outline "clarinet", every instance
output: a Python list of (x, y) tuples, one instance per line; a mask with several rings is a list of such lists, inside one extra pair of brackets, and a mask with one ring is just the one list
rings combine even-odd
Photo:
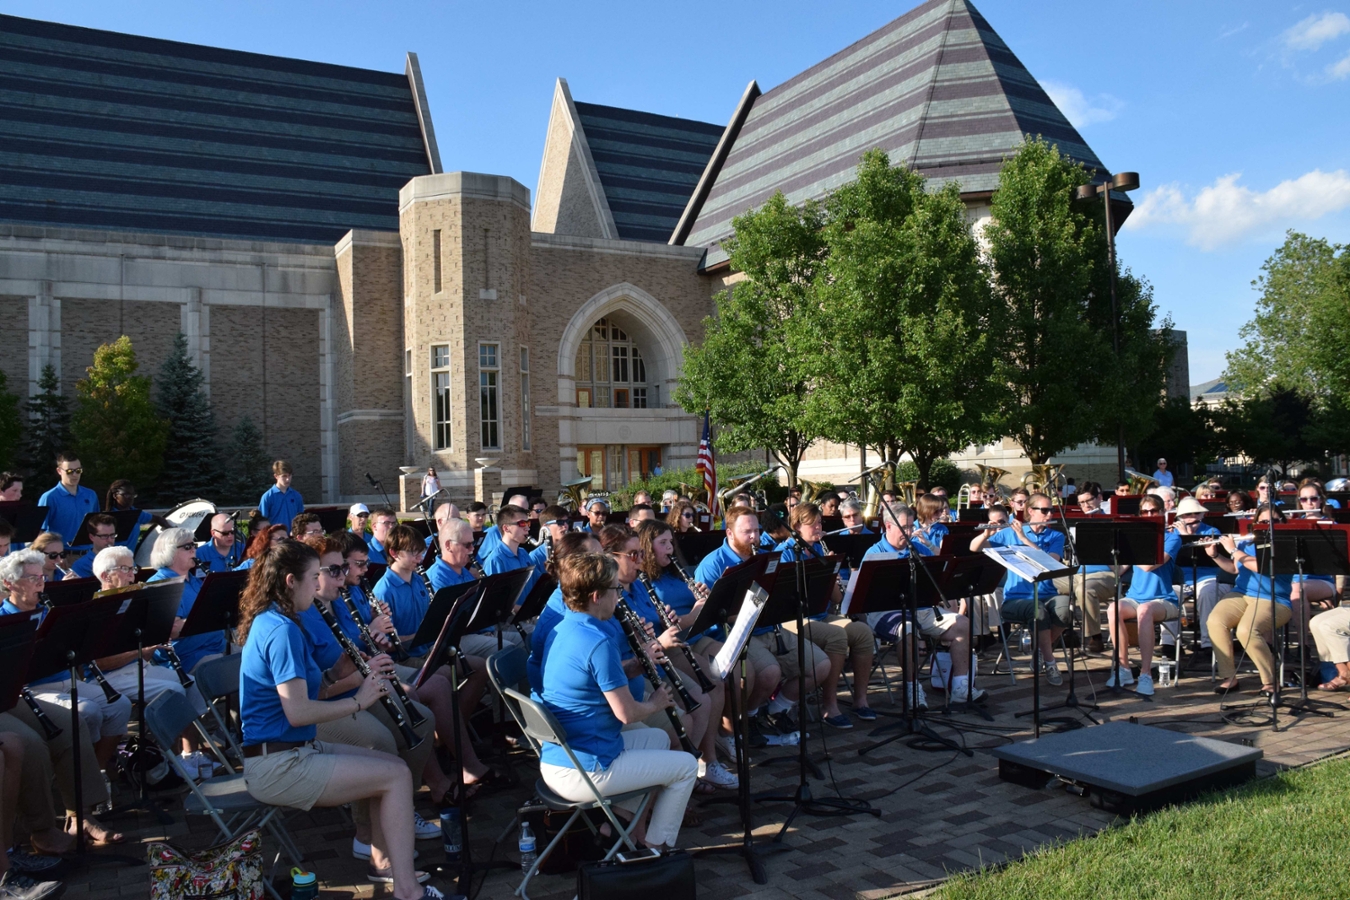
[[(633, 653), (642, 664), (645, 676), (655, 691), (659, 689), (662, 683), (661, 673), (646, 653), (645, 642), (642, 636), (642, 622), (621, 598), (616, 605), (616, 612)], [(689, 738), (675, 710), (666, 706), (665, 711), (684, 751), (698, 758), (700, 754)], [(686, 693), (677, 681), (672, 681), (679, 693)]]
[(62, 729), (53, 722), (47, 715), (26, 685), (21, 689), (20, 694), (45, 732), (47, 740), (53, 739), (62, 733)]
[[(377, 647), (372, 634), (366, 624), (362, 622), (359, 610), (351, 596), (350, 589), (344, 585), (340, 591), (340, 596), (344, 603), (364, 642), (374, 651)], [(402, 684), (395, 678), (392, 682), (393, 689), (405, 706), (410, 723), (414, 728), (420, 726), (425, 720), (413, 705)]]
[(116, 691), (114, 687), (107, 681), (105, 675), (94, 661), (89, 661), (88, 667), (94, 678), (103, 691), (106, 699), (107, 703), (111, 704), (116, 702), (122, 698), (122, 694)]
[(195, 682), (190, 677), (171, 644), (166, 643), (162, 648), (166, 659), (168, 660), (170, 667), (174, 669), (179, 679), (182, 686), (186, 689), (192, 687)]
[[(648, 576), (644, 573), (639, 573), (638, 578), (644, 586), (655, 609), (663, 629), (668, 630), (673, 627), (678, 627), (678, 623), (673, 620), (656, 593)], [(681, 649), (688, 665), (699, 682), (701, 688), (706, 694), (714, 689), (714, 685), (708, 678), (687, 644), (682, 644)]]
[[(345, 585), (340, 592), (354, 621), (362, 631), (362, 637), (372, 652), (376, 651), (379, 645), (373, 642), (371, 635), (366, 625), (362, 624), (358, 609), (350, 598), (350, 591)], [(396, 630), (385, 635), (391, 647), (393, 659), (398, 662), (402, 662), (410, 657), (409, 652), (404, 648)], [(377, 614), (392, 616), (386, 604), (371, 592), (367, 592), (366, 597), (372, 608)]]
[[(324, 604), (316, 600), (315, 605), (335, 638), (363, 677), (369, 677), (372, 670), (355, 645), (341, 628), (333, 614)], [(419, 745), (422, 739), (417, 736), (409, 722), (409, 718), (392, 698), (386, 694), (380, 696), (380, 701), (400, 732), (409, 750)], [(395, 689), (401, 700), (406, 697), (399, 684)], [(413, 707), (409, 704), (409, 717), (413, 712)]]

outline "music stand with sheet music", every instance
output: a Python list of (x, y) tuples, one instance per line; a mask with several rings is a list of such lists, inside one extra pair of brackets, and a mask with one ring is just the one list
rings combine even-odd
[(100, 582), (94, 577), (67, 579), (44, 584), (42, 592), (47, 595), (53, 605), (59, 606), (72, 605), (90, 601), (101, 588)]
[[(249, 570), (238, 570), (227, 572), (211, 572), (206, 575), (177, 639), (219, 631), (231, 631), (237, 623), (239, 599), (247, 582)], [(229, 656), (231, 645), (227, 635), (225, 654)]]
[(845, 561), (845, 565), (850, 569), (856, 569), (861, 563), (863, 557), (868, 550), (881, 539), (881, 535), (877, 533), (858, 534), (854, 533), (844, 533), (840, 534), (826, 535), (822, 538), (825, 547), (832, 553), (841, 556)]
[[(1110, 565), (1112, 571), (1120, 574), (1123, 565), (1158, 565), (1163, 559), (1164, 521), (1163, 517), (1133, 519), (1092, 519), (1075, 523), (1074, 541), (1079, 565)], [(1117, 575), (1110, 616), (1117, 625), (1112, 648), (1112, 691), (1119, 692), (1119, 648), (1117, 642), (1128, 639), (1120, 617), (1118, 604), (1121, 597), (1121, 576)]]
[(708, 555), (722, 545), (726, 538), (726, 531), (694, 531), (673, 533), (678, 563), (686, 568), (695, 568)]
[(541, 613), (554, 592), (558, 587), (558, 582), (551, 574), (544, 572), (526, 597), (521, 602), (510, 623), (521, 632), (525, 623), (536, 617)]

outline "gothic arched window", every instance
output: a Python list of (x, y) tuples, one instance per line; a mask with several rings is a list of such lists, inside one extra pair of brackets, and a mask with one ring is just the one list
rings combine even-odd
[(580, 344), (577, 355), (575, 371), (577, 406), (583, 408), (648, 408), (648, 389), (646, 367), (638, 346), (624, 331), (607, 319), (602, 318), (594, 324)]

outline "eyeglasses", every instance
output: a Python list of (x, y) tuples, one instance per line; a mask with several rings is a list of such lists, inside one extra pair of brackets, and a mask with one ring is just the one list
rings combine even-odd
[(1300, 502), (1314, 502), (1312, 503), (1320, 502), (1320, 497), (1316, 495), (1311, 495), (1307, 496), (1300, 496)]
[(458, 542), (454, 542), (459, 546), (471, 549), (475, 548), (475, 544), (471, 539), (470, 541)]
[(366, 512), (358, 513), (354, 514), (354, 517), (360, 519), (368, 518), (370, 514)]
[(119, 572), (125, 574), (135, 573), (136, 569), (134, 566), (114, 566), (107, 570), (109, 572)]
[(641, 549), (623, 552), (616, 555), (624, 556), (634, 561), (642, 560), (646, 555), (646, 551)]
[(83, 470), (81, 466), (76, 468), (68, 468), (60, 470), (64, 473), (69, 474), (73, 474), (77, 475), (82, 474)]
[(369, 560), (352, 560), (347, 563), (348, 568), (364, 569), (369, 567)]
[(622, 585), (611, 585), (607, 587), (607, 589), (616, 593), (621, 594), (623, 593), (623, 589)]
[(194, 542), (189, 542), (187, 543), (176, 545), (176, 549), (181, 550), (196, 550), (197, 546)]
[(346, 575), (349, 570), (349, 566), (345, 564), (341, 565), (320, 566), (320, 571), (325, 573), (334, 578), (338, 578)]
[(91, 539), (95, 539), (110, 540), (115, 539), (117, 533), (113, 532), (114, 533), (93, 533), (90, 535)]
[(17, 577), (19, 581), (28, 581), (38, 583), (44, 581), (44, 576), (41, 574), (25, 574)]
[(1034, 506), (1029, 508), (1032, 511), (1043, 513), (1049, 513), (1052, 511), (1052, 507), (1048, 506), (1040, 507), (1042, 506)]

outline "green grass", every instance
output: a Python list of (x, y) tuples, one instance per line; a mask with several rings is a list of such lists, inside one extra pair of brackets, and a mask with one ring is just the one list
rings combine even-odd
[(945, 900), (1018, 900), (1022, 898), (1088, 898), (1092, 900), (1160, 898), (1256, 900), (1260, 898), (1293, 898), (1299, 900), (1350, 898), (1350, 873), (1345, 844), (1350, 831), (1350, 759), (1338, 759), (1210, 795), (1188, 805), (1141, 817), (1097, 835), (1044, 849), (997, 872), (958, 875), (931, 896)]

